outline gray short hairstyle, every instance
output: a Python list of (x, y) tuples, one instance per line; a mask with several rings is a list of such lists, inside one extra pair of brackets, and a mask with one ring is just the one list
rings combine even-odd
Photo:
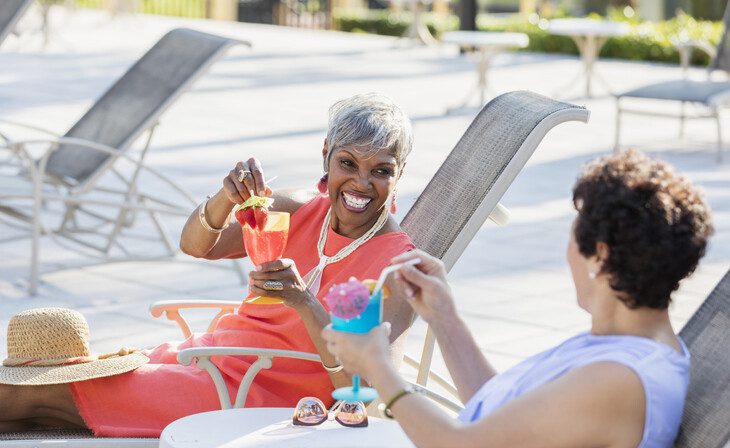
[(374, 154), (382, 150), (389, 150), (396, 159), (397, 165), (401, 168), (413, 146), (413, 136), (411, 122), (405, 114), (389, 97), (374, 93), (356, 95), (339, 101), (332, 105), (329, 111), (329, 119), (327, 135), (328, 154), (325, 163), (325, 171), (327, 171), (329, 161), (333, 153), (338, 149), (346, 147), (354, 148), (364, 152)]

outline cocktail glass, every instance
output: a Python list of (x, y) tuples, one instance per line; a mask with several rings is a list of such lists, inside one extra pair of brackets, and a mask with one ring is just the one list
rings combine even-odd
[[(276, 260), (282, 257), (287, 243), (290, 221), (290, 214), (286, 212), (282, 212), (270, 211), (267, 222), (263, 230), (254, 229), (247, 225), (242, 225), (243, 238), (246, 251), (248, 256), (256, 266), (272, 261)], [(278, 298), (263, 296), (258, 296), (251, 293), (244, 301), (245, 303), (260, 304), (280, 304), (284, 302)]]
[[(379, 288), (371, 295), (367, 306), (363, 312), (355, 318), (349, 319), (344, 319), (331, 314), (332, 327), (334, 330), (362, 334), (367, 333), (382, 322), (382, 311), (383, 289)], [(366, 402), (375, 400), (378, 396), (377, 391), (373, 388), (360, 386), (360, 375), (354, 374), (352, 378), (353, 384), (351, 387), (347, 387), (339, 388), (333, 391), (332, 395), (336, 400), (355, 401), (361, 401)]]

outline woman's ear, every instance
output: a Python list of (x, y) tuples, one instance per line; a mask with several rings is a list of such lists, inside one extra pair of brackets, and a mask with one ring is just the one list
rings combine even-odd
[(329, 150), (327, 140), (325, 137), (322, 150), (323, 162), (323, 167), (325, 174), (328, 170), (328, 165), (327, 167), (328, 158), (328, 154)]
[(590, 263), (595, 265), (595, 269), (591, 269), (598, 273), (602, 271), (603, 266), (610, 254), (610, 250), (607, 244), (603, 242), (598, 242), (596, 245), (596, 251), (594, 256), (590, 257)]

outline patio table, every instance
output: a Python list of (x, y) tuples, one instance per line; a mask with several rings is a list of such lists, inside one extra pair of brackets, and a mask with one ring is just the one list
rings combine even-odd
[(585, 77), (585, 95), (588, 99), (592, 96), (591, 84), (594, 77), (603, 83), (610, 92), (608, 85), (594, 70), (594, 64), (603, 46), (610, 37), (626, 35), (629, 31), (628, 25), (624, 23), (581, 18), (574, 18), (570, 19), (557, 19), (549, 21), (548, 30), (551, 34), (571, 37), (578, 48), (583, 66), (583, 71), (566, 85), (570, 86), (580, 79)]
[(475, 93), (479, 93), (480, 106), (484, 105), (488, 88), (488, 72), (491, 61), (496, 54), (509, 49), (526, 47), (529, 43), (529, 37), (523, 33), (501, 32), (463, 31), (447, 32), (442, 35), (441, 41), (445, 43), (457, 44), (464, 52), (476, 54), (477, 83), (468, 93), (463, 102), (458, 105), (447, 110), (449, 112), (465, 107), (470, 101)]
[(193, 448), (226, 446), (267, 447), (274, 446), (283, 448), (309, 446), (320, 448), (333, 447), (414, 447), (396, 421), (368, 416), (369, 425), (364, 428), (345, 427), (334, 421), (329, 421), (317, 426), (296, 426), (292, 425), (293, 408), (238, 408), (196, 414), (176, 420), (166, 427), (161, 434), (159, 447), (164, 448)]

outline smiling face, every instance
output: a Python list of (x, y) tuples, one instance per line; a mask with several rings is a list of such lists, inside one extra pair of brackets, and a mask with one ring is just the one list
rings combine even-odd
[(389, 196), (393, 194), (397, 180), (401, 171), (396, 162), (396, 158), (387, 150), (382, 150), (374, 153), (353, 148), (340, 148), (329, 159), (328, 188), (333, 214), (333, 229), (343, 235), (356, 238), (366, 232), (378, 219)]

